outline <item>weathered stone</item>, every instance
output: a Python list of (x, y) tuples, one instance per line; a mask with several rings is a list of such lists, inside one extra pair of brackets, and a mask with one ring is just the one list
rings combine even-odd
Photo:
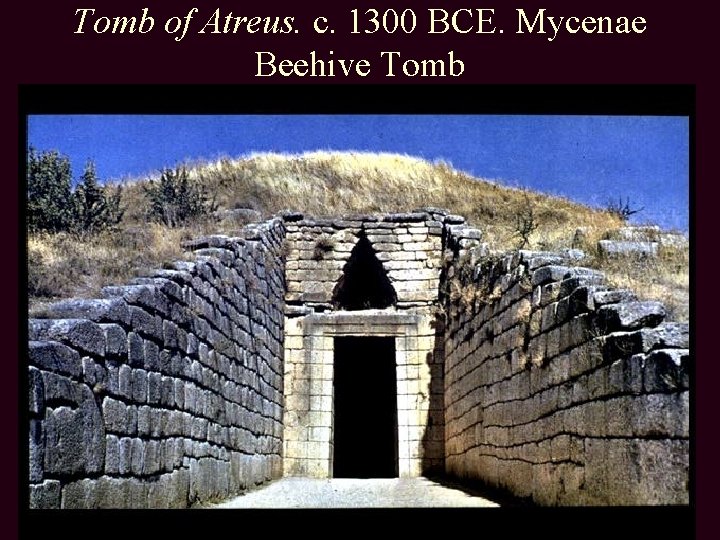
[(661, 302), (645, 301), (643, 302), (627, 302), (602, 306), (598, 311), (599, 321), (602, 329), (607, 332), (611, 332), (619, 330), (631, 330), (651, 326), (657, 326), (664, 318), (667, 312)]
[(648, 392), (659, 392), (684, 390), (689, 388), (690, 355), (688, 349), (665, 349), (663, 350), (655, 350), (648, 354), (644, 362), (644, 389)]
[(128, 399), (132, 399), (132, 369), (127, 365), (122, 365), (119, 367), (118, 380), (118, 391), (119, 395)]
[(623, 241), (601, 240), (598, 243), (598, 251), (603, 255), (607, 257), (637, 256), (648, 257), (656, 257), (658, 252), (658, 242)]
[(105, 452), (105, 474), (119, 474), (120, 470), (119, 464), (120, 454), (119, 440), (117, 436), (109, 434), (106, 435)]
[(149, 337), (157, 339), (162, 339), (162, 326), (158, 329), (155, 317), (140, 307), (134, 306), (130, 306), (131, 325), (136, 332), (146, 337)]
[(382, 221), (387, 222), (395, 223), (400, 222), (417, 222), (424, 221), (430, 216), (426, 213), (422, 212), (415, 212), (413, 213), (400, 213), (386, 214), (382, 216)]
[(158, 346), (153, 342), (149, 340), (145, 340), (143, 344), (143, 364), (132, 364), (144, 367), (147, 371), (157, 371), (161, 370), (160, 352)]
[(146, 443), (144, 443), (142, 439), (134, 438), (131, 441), (131, 453), (130, 470), (133, 475), (139, 476), (143, 474), (145, 454), (145, 449)]
[(659, 325), (654, 328), (641, 330), (641, 338), (644, 351), (661, 348), (689, 348), (689, 327), (688, 323), (681, 323), (667, 322)]
[(125, 475), (130, 474), (131, 470), (132, 452), (132, 439), (128, 437), (123, 437), (119, 439), (118, 447), (119, 451), (118, 467), (120, 475)]
[(125, 324), (129, 323), (129, 313), (127, 303), (121, 298), (111, 298), (109, 299), (72, 299), (64, 300), (51, 304), (46, 310), (53, 318), (62, 319), (86, 319), (94, 322), (103, 323), (115, 323), (117, 322)]
[(611, 361), (638, 353), (646, 353), (652, 350), (664, 348), (687, 348), (689, 344), (688, 327), (687, 323), (664, 323), (654, 328), (648, 328), (627, 332), (615, 332), (605, 337), (604, 356)]
[(44, 397), (45, 393), (44, 384), (41, 372), (37, 369), (29, 365), (28, 378), (28, 409), (31, 414), (41, 414), (44, 409)]
[(170, 321), (165, 320), (163, 323), (163, 339), (165, 347), (172, 348), (176, 348), (178, 345), (178, 328), (176, 324)]
[(107, 298), (120, 297), (124, 299), (128, 304), (132, 304), (129, 308), (130, 312), (131, 322), (134, 327), (132, 305), (138, 306), (165, 314), (169, 314), (169, 301), (163, 294), (158, 291), (158, 285), (127, 285), (125, 286), (113, 286), (105, 287), (101, 290)]
[(77, 377), (82, 373), (82, 366), (80, 355), (74, 350), (57, 342), (51, 341), (29, 341), (29, 361), (42, 369), (48, 370)]
[(643, 364), (646, 358), (642, 355), (635, 355), (630, 357), (617, 360), (610, 365), (607, 382), (607, 392), (611, 394), (620, 393), (629, 393), (638, 394), (642, 392), (643, 388)]
[(607, 304), (612, 304), (622, 302), (631, 302), (637, 300), (636, 295), (630, 291), (626, 290), (610, 290), (606, 291), (595, 291), (592, 297), (594, 304), (598, 307)]
[(617, 229), (612, 235), (620, 240), (631, 241), (655, 241), (661, 229), (657, 226), (627, 226)]
[(44, 425), (41, 420), (31, 419), (29, 431), (29, 478), (30, 482), (41, 482), (43, 478), (44, 464), (44, 450), (46, 443)]
[(106, 354), (109, 357), (120, 357), (127, 354), (127, 336), (122, 327), (116, 324), (101, 324), (100, 326), (105, 334)]
[(29, 331), (29, 340), (34, 341), (60, 341), (84, 352), (98, 356), (104, 356), (105, 348), (105, 336), (101, 328), (98, 324), (82, 319), (30, 319), (28, 323)]
[[(61, 478), (62, 507), (180, 507), (224, 496), (284, 474), (327, 475), (331, 469), (333, 412), (333, 336), (389, 336), (396, 346), (399, 475), (418, 475), (434, 468), (506, 489), (545, 504), (635, 504), (648, 499), (634, 485), (660, 493), (657, 500), (682, 500), (680, 479), (687, 478), (687, 445), (661, 455), (657, 450), (688, 439), (688, 327), (666, 324), (646, 329), (642, 316), (620, 314), (630, 297), (621, 291), (605, 290), (600, 272), (573, 266), (584, 254), (578, 251), (498, 253), (479, 243), (482, 234), (446, 212), (423, 211), (412, 214), (303, 220), (301, 216), (248, 227), (242, 235), (205, 237), (187, 246), (199, 250), (197, 262), (170, 265), (176, 269), (149, 273), (130, 286), (104, 290), (107, 295), (120, 294), (87, 309), (101, 324), (105, 360), (64, 338), (53, 346), (70, 358), (30, 360), (30, 476), (34, 486)], [(398, 301), (386, 310), (336, 311), (333, 297), (361, 231), (371, 239)], [(101, 444), (88, 444), (80, 403), (102, 401)], [(662, 493), (662, 468), (655, 465), (655, 458), (667, 461), (672, 494)], [(320, 238), (332, 238), (334, 245), (317, 261), (314, 248)], [(615, 317), (617, 331), (605, 336), (594, 323)], [(105, 321), (111, 305), (128, 313), (125, 321)], [(102, 448), (97, 468), (88, 467), (88, 447)], [(35, 324), (37, 336), (56, 323)], [(654, 438), (659, 446), (629, 443)], [(55, 453), (74, 452), (74, 458), (60, 459)]]
[(126, 406), (122, 402), (109, 397), (105, 397), (102, 403), (102, 411), (106, 430), (116, 433), (127, 433), (127, 426), (128, 422)]
[(78, 407), (73, 409), (63, 406), (46, 410), (45, 427), (45, 449), (44, 470), (50, 474), (88, 474), (100, 472), (103, 468), (105, 449), (105, 430), (102, 417), (90, 390), (84, 385), (77, 385), (82, 388), (77, 403)]
[(452, 214), (444, 216), (442, 221), (447, 225), (454, 225), (461, 224), (465, 223), (465, 219), (463, 216)]
[(380, 252), (376, 255), (378, 260), (383, 261), (405, 261), (416, 260), (416, 252), (398, 251), (394, 252)]
[(573, 317), (579, 314), (595, 310), (594, 295), (594, 289), (590, 287), (579, 287), (570, 294), (568, 299), (566, 316)]
[(132, 372), (132, 398), (135, 403), (145, 403), (148, 395), (148, 373), (142, 369), (134, 369)]
[(82, 361), (83, 367), (83, 375), (82, 380), (92, 389), (94, 393), (101, 393), (107, 389), (107, 370), (103, 365), (96, 362), (91, 357), (83, 357)]
[(291, 317), (295, 317), (304, 316), (309, 314), (313, 312), (312, 308), (305, 306), (301, 306), (286, 304), (284, 307), (284, 312), (286, 316)]
[(640, 396), (634, 398), (633, 407), (629, 415), (629, 419), (634, 435), (639, 438), (646, 438), (662, 434), (667, 438), (689, 438), (689, 391), (679, 393), (665, 394), (648, 394)]
[(561, 265), (565, 260), (563, 257), (558, 255), (559, 256), (544, 256), (534, 257), (528, 260), (528, 267), (531, 271), (544, 266), (555, 265)]
[(40, 484), (32, 484), (30, 487), (29, 507), (32, 509), (56, 509), (60, 508), (61, 487), (59, 480), (46, 480)]
[(145, 365), (144, 350), (144, 340), (135, 332), (128, 332), (127, 337), (128, 364), (133, 367), (141, 367)]
[(155, 372), (149, 372), (148, 377), (148, 397), (147, 399), (149, 404), (155, 404), (159, 403), (161, 399), (162, 387), (162, 374)]
[(532, 275), (532, 285), (534, 286), (543, 285), (552, 281), (560, 281), (570, 274), (571, 268), (565, 266), (549, 265), (538, 268)]

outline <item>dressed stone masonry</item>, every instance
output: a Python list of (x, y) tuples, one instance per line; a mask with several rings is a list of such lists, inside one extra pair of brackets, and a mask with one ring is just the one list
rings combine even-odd
[[(579, 266), (582, 251), (491, 253), (478, 230), (443, 209), (427, 208), (410, 213), (311, 219), (295, 212), (244, 228), (240, 237), (213, 236), (188, 243), (195, 262), (179, 262), (121, 287), (106, 287), (103, 300), (64, 300), (52, 305), (46, 318), (29, 320), (29, 505), (34, 508), (178, 507), (225, 498), (280, 476), (333, 477), (336, 473), (337, 391), (339, 339), (382, 339), (392, 354), (394, 476), (414, 476), (442, 472), (464, 479), (478, 480), (546, 505), (688, 504), (690, 358), (688, 325), (663, 322), (666, 310), (657, 302), (638, 302), (630, 291), (608, 289), (599, 272)], [(371, 410), (376, 390), (376, 358), (360, 355), (350, 367), (364, 390), (353, 407), (360, 413)], [(356, 450), (370, 458), (372, 431)]]
[(555, 253), (522, 251), (502, 257), (489, 258), (474, 268), (456, 268), (456, 280), (479, 296), (470, 306), (447, 301), (448, 325), (446, 336), (445, 380), (446, 470), (457, 477), (478, 479), (544, 505), (589, 505), (688, 504), (689, 430), (689, 325), (663, 322), (665, 310), (659, 302), (638, 302), (630, 291), (604, 288), (602, 273), (573, 265), (577, 252)]
[(63, 301), (52, 305), (48, 319), (29, 320), (30, 507), (48, 508), (149, 507), (185, 507), (195, 502), (224, 498), (282, 474), (283, 320), (284, 277), (280, 252), (285, 230), (279, 219), (245, 230), (244, 238), (211, 237), (188, 245), (196, 253), (196, 262), (177, 262), (171, 270), (160, 270), (127, 286), (104, 288), (105, 299)]

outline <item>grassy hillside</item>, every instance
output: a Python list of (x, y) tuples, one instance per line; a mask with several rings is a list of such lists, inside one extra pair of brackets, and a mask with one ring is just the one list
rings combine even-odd
[[(226, 209), (251, 208), (265, 218), (285, 209), (294, 209), (315, 217), (353, 213), (410, 211), (423, 206), (443, 207), (466, 217), (471, 224), (483, 230), (486, 239), (494, 249), (512, 249), (520, 246), (523, 222), (533, 221), (527, 247), (535, 249), (551, 249), (575, 245), (594, 255), (595, 242), (623, 224), (615, 214), (540, 193), (507, 187), (495, 182), (473, 177), (442, 162), (431, 163), (414, 157), (389, 154), (315, 152), (301, 155), (260, 154), (241, 158), (186, 164), (191, 177), (203, 183), (219, 205), (218, 217)], [(103, 284), (122, 282), (146, 268), (157, 267), (168, 261), (186, 257), (180, 247), (180, 240), (211, 232), (231, 234), (244, 224), (242, 219), (216, 217), (186, 227), (171, 229), (147, 222), (148, 204), (141, 185), (149, 178), (127, 180), (122, 203), (126, 210), (123, 221), (116, 230), (85, 239), (67, 235), (32, 235), (29, 239), (29, 293), (33, 310), (41, 306), (43, 299), (68, 295), (93, 296)], [(644, 296), (651, 296), (680, 305), (687, 296), (687, 250), (680, 253), (666, 253), (658, 260), (642, 264), (618, 263), (610, 266), (598, 259), (594, 263), (606, 266), (613, 284), (634, 286)], [(686, 307), (674, 308), (679, 319), (686, 317)], [(576, 236), (577, 228), (583, 228), (582, 240)]]
[[(533, 242), (550, 245), (571, 240), (576, 226), (588, 226), (594, 229), (609, 229), (622, 224), (615, 216), (571, 201), (527, 190), (512, 189), (491, 181), (473, 177), (442, 162), (431, 163), (414, 157), (392, 154), (342, 153), (315, 152), (301, 155), (260, 154), (237, 160), (223, 159), (214, 162), (191, 164), (191, 175), (201, 180), (216, 197), (222, 209), (253, 208), (268, 216), (285, 209), (296, 209), (313, 216), (374, 212), (407, 211), (424, 206), (440, 206), (467, 217), (469, 221), (482, 227), (489, 241), (500, 246), (513, 246), (517, 215), (531, 206), (540, 225)], [(134, 180), (128, 187), (127, 200), (130, 204), (129, 221), (142, 221), (144, 209), (140, 180)]]

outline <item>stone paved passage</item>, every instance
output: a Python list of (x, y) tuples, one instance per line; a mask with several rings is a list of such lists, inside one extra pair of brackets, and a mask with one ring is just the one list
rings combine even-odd
[(317, 479), (288, 477), (275, 481), (262, 488), (214, 506), (212, 508), (242, 508), (246, 509), (273, 508), (277, 509), (300, 508), (409, 508), (446, 507), (495, 507), (499, 504), (482, 497), (470, 495), (458, 489), (447, 487), (425, 478), (365, 479)]

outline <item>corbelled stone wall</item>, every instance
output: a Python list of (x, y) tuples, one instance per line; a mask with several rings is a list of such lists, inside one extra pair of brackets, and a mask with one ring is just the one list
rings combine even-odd
[(657, 302), (638, 302), (631, 292), (604, 288), (601, 273), (574, 265), (575, 252), (555, 253), (521, 252), (503, 257), (488, 257), (468, 263), (472, 253), (449, 259), (445, 298), (448, 320), (445, 341), (446, 470), (452, 475), (484, 482), (545, 505), (588, 505), (687, 504), (689, 500), (688, 479), (689, 457), (689, 382), (690, 362), (687, 324), (663, 323), (665, 308)]
[(285, 231), (282, 221), (277, 219), (244, 230), (243, 238), (212, 237), (189, 244), (196, 254), (195, 262), (177, 262), (171, 270), (161, 270), (128, 286), (104, 288), (105, 299), (61, 301), (49, 309), (48, 318), (29, 320), (30, 506), (35, 508), (178, 507), (221, 498), (282, 475), (283, 361), (283, 299), (285, 292), (282, 247)]

